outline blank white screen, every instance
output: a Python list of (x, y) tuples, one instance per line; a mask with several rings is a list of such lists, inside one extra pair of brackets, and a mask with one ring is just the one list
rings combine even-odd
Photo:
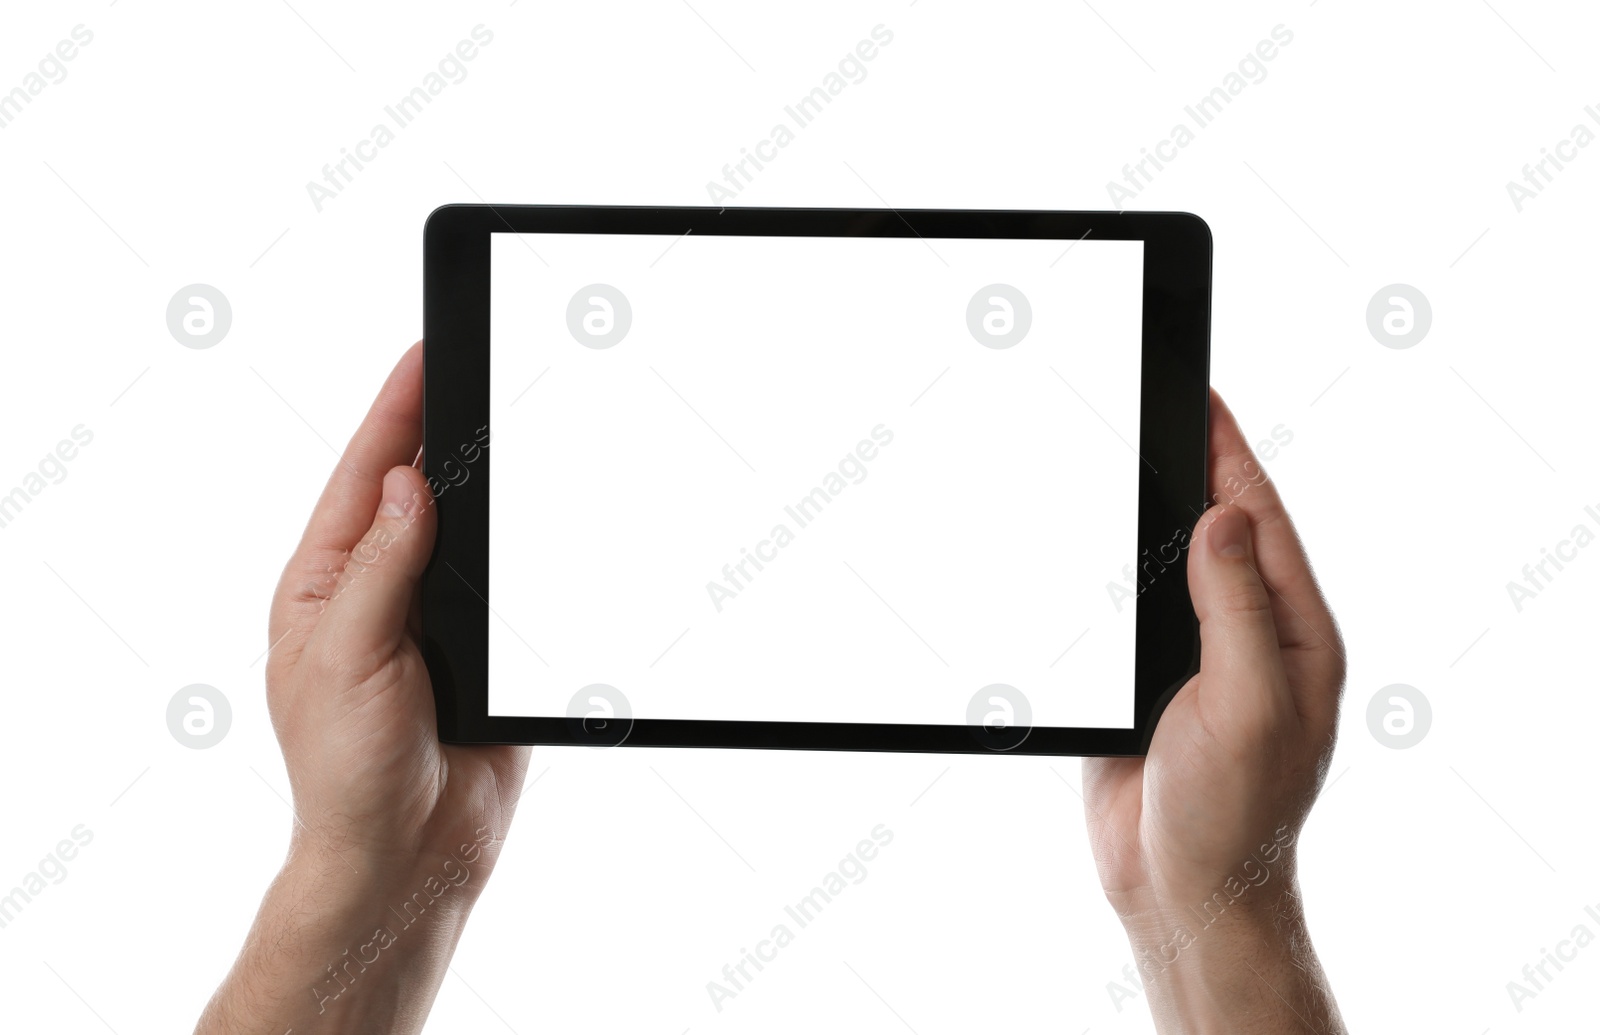
[[(635, 717), (961, 724), (979, 687), (1004, 682), (1027, 694), (1035, 726), (1133, 726), (1134, 607), (1115, 607), (1107, 584), (1120, 583), (1136, 552), (1142, 242), (533, 234), (492, 235), (489, 711), (494, 715), (562, 715), (579, 687), (604, 682), (624, 692)], [(969, 331), (968, 304), (982, 287), (999, 283), (1020, 290), (1032, 311), (1027, 334), (1009, 348), (985, 347)], [(569, 304), (580, 289), (598, 282), (622, 292), (632, 313), (626, 336), (608, 348), (584, 347), (568, 327)]]

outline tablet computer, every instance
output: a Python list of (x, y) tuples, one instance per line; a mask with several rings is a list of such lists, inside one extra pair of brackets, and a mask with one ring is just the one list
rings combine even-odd
[(1211, 236), (1203, 220), (1184, 213), (448, 205), (431, 214), (424, 229), (425, 469), (438, 506), (438, 541), (422, 587), (423, 642), (444, 742), (1134, 755), (1145, 751), (1164, 703), (1198, 668), (1198, 632), (1184, 577), (1188, 536), (1206, 503)]

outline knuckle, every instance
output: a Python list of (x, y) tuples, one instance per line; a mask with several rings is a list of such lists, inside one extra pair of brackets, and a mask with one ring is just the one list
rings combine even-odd
[(309, 659), (310, 670), (308, 674), (315, 685), (343, 688), (360, 683), (371, 674), (372, 662), (370, 658), (360, 656), (352, 651), (342, 636), (331, 641), (321, 640)]

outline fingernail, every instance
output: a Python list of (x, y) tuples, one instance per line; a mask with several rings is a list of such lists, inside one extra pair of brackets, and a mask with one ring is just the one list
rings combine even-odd
[(1214, 517), (1207, 529), (1206, 538), (1214, 553), (1219, 557), (1235, 558), (1245, 556), (1248, 550), (1249, 532), (1248, 520), (1243, 512), (1235, 507), (1223, 507)]
[(383, 481), (383, 500), (379, 510), (382, 515), (393, 518), (402, 518), (408, 516), (411, 508), (412, 494), (406, 478), (398, 469), (393, 469), (386, 474)]

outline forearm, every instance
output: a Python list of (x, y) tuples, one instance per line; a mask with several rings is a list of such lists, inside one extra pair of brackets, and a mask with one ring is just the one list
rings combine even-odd
[(488, 860), (476, 852), (469, 862), (458, 853), (439, 853), (406, 860), (403, 870), (388, 869), (383, 861), (343, 858), (331, 852), (295, 850), (267, 892), (239, 958), (201, 1016), (196, 1034), (253, 1033), (378, 1031), (408, 1033), (421, 1031), (471, 908), (487, 877)]
[(1268, 895), (1266, 888), (1256, 889), (1257, 900), (1244, 899), (1215, 914), (1196, 910), (1205, 899), (1188, 902), (1172, 896), (1134, 916), (1123, 916), (1157, 1029), (1164, 1035), (1281, 1035), (1290, 1031), (1337, 1035), (1347, 1032), (1307, 931), (1297, 887), (1287, 882)]

